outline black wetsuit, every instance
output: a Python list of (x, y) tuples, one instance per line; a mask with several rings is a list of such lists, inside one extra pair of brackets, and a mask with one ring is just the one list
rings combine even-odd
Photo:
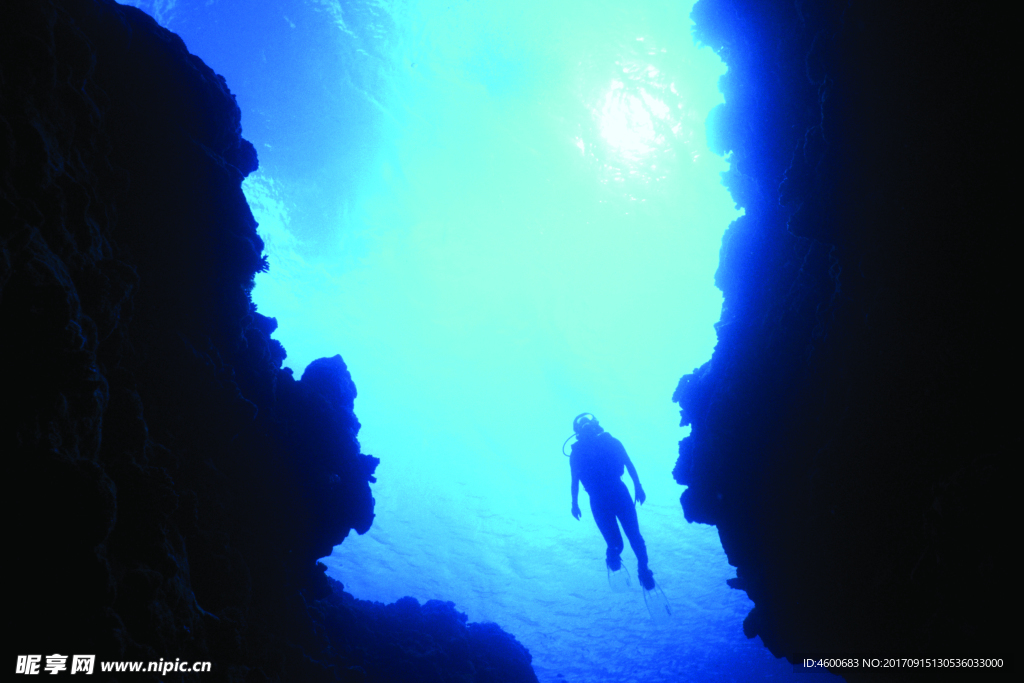
[(618, 557), (624, 547), (619, 528), (620, 523), (637, 558), (639, 567), (645, 569), (649, 563), (645, 543), (640, 533), (635, 505), (627, 487), (621, 479), (627, 459), (626, 451), (619, 441), (605, 431), (595, 436), (575, 442), (571, 449), (570, 464), (573, 477), (577, 477), (589, 495), (591, 509), (595, 520), (608, 546), (608, 558)]

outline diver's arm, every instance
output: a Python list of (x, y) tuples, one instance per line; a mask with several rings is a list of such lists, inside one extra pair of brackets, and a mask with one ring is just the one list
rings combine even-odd
[(635, 496), (635, 501), (642, 505), (646, 501), (646, 496), (641, 484), (636, 470), (628, 455), (625, 455), (625, 466), (634, 484)]
[(579, 478), (578, 474), (574, 471), (572, 475), (572, 483), (571, 487), (572, 499), (572, 516), (578, 520), (581, 519), (581, 511), (578, 504)]

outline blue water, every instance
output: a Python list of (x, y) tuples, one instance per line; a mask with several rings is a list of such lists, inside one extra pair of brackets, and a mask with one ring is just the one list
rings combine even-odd
[[(262, 167), (244, 186), (267, 246), (271, 271), (259, 277), (253, 295), (262, 313), (279, 318), (279, 338), (297, 375), (314, 358), (342, 353), (357, 385), (362, 450), (379, 457), (375, 524), (365, 536), (351, 536), (326, 560), (330, 573), (357, 597), (388, 602), (403, 596), (453, 601), (473, 621), (495, 621), (529, 647), (541, 682), (812, 680), (741, 634), (750, 600), (724, 583), (733, 576), (713, 527), (686, 524), (671, 475), (678, 441), (687, 434), (670, 399), (678, 378), (711, 357), (722, 297), (712, 284), (723, 230), (739, 213), (718, 179), (729, 163), (706, 150), (703, 120), (721, 98), (715, 83), (726, 68), (710, 50), (692, 44), (688, 2), (445, 1), (345, 2), (334, 0), (150, 0), (136, 3), (168, 27), (229, 82), (242, 110), (243, 134), (256, 145)], [(638, 514), (655, 575), (674, 610), (670, 621), (657, 625), (646, 611), (635, 576), (631, 592), (612, 592), (604, 567), (604, 544), (581, 493), (582, 521), (571, 518), (568, 461), (559, 452), (576, 413), (592, 411), (630, 453), (649, 498)], [(635, 560), (627, 548), (624, 565), (635, 573)]]

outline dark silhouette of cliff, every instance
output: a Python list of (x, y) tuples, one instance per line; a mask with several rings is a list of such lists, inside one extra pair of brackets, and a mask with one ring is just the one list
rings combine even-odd
[[(241, 137), (240, 112), (224, 81), (143, 12), (105, 0), (18, 0), (5, 4), (0, 29), (0, 308), (5, 403), (0, 440), (9, 492), (7, 614), (11, 662), (16, 654), (97, 654), (100, 660), (209, 660), (214, 671), (197, 677), (171, 673), (162, 680), (259, 681), (535, 681), (527, 650), (493, 624), (471, 624), (449, 604), (406, 599), (388, 607), (354, 600), (316, 563), (352, 531), (365, 532), (374, 520), (370, 486), (378, 459), (360, 452), (353, 403), (357, 391), (340, 356), (314, 361), (299, 380), (281, 366), (286, 352), (271, 336), (277, 321), (257, 312), (250, 298), (254, 275), (265, 267), (260, 237), (239, 185), (258, 166), (254, 148)], [(156, 675), (130, 674), (131, 680), (157, 680)]]
[[(748, 636), (758, 635), (774, 654), (796, 660), (802, 653), (1005, 656), (1010, 653), (1005, 592), (1009, 533), (1008, 458), (1021, 451), (1013, 417), (1019, 374), (1008, 314), (1015, 305), (1007, 245), (1009, 181), (1006, 163), (1006, 64), (997, 16), (963, 3), (701, 0), (694, 9), (696, 38), (714, 48), (729, 65), (721, 83), (726, 102), (709, 116), (709, 139), (716, 152), (733, 154), (725, 182), (745, 213), (725, 233), (716, 280), (726, 299), (712, 361), (681, 379), (674, 397), (693, 433), (681, 442), (675, 478), (688, 487), (681, 500), (688, 520), (715, 524), (737, 576), (730, 584), (746, 591), (756, 604), (743, 625)], [(842, 671), (851, 679), (912, 675)]]

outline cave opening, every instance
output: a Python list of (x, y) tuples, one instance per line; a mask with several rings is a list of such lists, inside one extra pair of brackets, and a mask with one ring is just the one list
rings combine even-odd
[[(242, 109), (244, 132), (259, 152), (261, 168), (245, 182), (246, 194), (266, 244), (271, 271), (258, 277), (253, 297), (263, 314), (273, 316), (296, 377), (315, 358), (341, 353), (357, 385), (362, 450), (379, 458), (374, 526), (363, 536), (350, 536), (324, 563), (355, 597), (391, 603), (403, 596), (451, 601), (473, 621), (495, 621), (529, 648), (540, 681), (725, 680), (787, 675), (792, 668), (743, 636), (740, 624), (752, 603), (724, 582), (733, 575), (713, 527), (685, 523), (671, 472), (683, 430), (671, 394), (679, 377), (710, 358), (722, 299), (713, 282), (723, 230), (740, 214), (719, 179), (729, 163), (707, 149), (703, 121), (722, 97), (715, 84), (726, 68), (709, 48), (693, 45), (689, 3), (505, 3), (288, 1), (259, 3), (133, 2), (156, 17), (227, 80)], [(582, 496), (583, 521), (570, 517), (568, 461), (558, 452), (575, 414), (592, 411), (627, 448), (648, 494), (639, 516), (656, 576), (677, 609), (669, 625), (652, 625), (637, 591), (612, 594), (604, 570), (604, 544)]]

